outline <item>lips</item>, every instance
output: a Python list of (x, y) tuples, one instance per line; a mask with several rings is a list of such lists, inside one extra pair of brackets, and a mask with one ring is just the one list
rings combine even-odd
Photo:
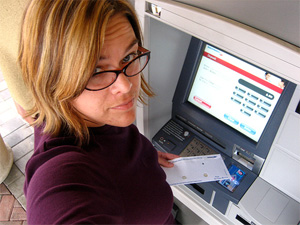
[(121, 110), (126, 110), (131, 109), (134, 105), (134, 98), (132, 98), (132, 99), (124, 101), (124, 102), (116, 106), (112, 107), (112, 109)]

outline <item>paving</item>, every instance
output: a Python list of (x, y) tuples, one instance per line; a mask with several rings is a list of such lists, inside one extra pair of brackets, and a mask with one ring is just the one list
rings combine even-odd
[(33, 153), (34, 138), (33, 133), (33, 128), (28, 125), (19, 115), (16, 110), (13, 99), (10, 94), (5, 81), (0, 70), (0, 133), (6, 145), (7, 145), (12, 149), (14, 157), (14, 162), (9, 174), (2, 184), (0, 184), (0, 225), (22, 225), (27, 224), (26, 211), (26, 200), (23, 191), (23, 186), (25, 178), (25, 167), (28, 160)]

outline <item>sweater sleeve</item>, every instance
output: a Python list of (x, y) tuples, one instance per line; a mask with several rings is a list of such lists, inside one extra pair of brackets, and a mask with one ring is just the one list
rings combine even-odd
[[(27, 199), (28, 223), (31, 224), (122, 224), (122, 207), (117, 203), (118, 192), (109, 176), (105, 176), (105, 173), (91, 173), (93, 169), (85, 155), (78, 152), (68, 152), (52, 158), (37, 169), (31, 178), (30, 183), (27, 189)], [(27, 165), (29, 167), (34, 164), (34, 160)], [(97, 186), (93, 185), (97, 182)]]

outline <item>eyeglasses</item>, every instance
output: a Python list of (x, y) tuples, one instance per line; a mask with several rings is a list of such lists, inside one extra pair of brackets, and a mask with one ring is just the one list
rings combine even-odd
[(85, 89), (91, 91), (97, 91), (102, 90), (110, 86), (117, 80), (118, 76), (122, 73), (127, 77), (132, 77), (137, 75), (141, 73), (147, 65), (149, 61), (150, 57), (150, 51), (144, 48), (139, 46), (138, 49), (138, 56), (136, 57), (123, 67), (122, 69), (118, 70), (110, 70), (98, 72), (94, 73), (90, 79), (89, 80), (87, 85)]

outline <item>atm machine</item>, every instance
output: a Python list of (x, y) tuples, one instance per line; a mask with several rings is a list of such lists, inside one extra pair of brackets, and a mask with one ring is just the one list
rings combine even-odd
[(300, 52), (299, 46), (287, 42), (249, 26), (202, 9), (176, 1), (166, 0), (139, 0), (134, 3), (144, 30), (145, 46), (152, 51), (151, 62), (144, 75), (158, 96), (149, 100), (148, 108), (139, 108), (136, 123), (140, 130), (150, 139), (157, 150), (185, 156), (213, 154), (221, 154), (233, 179), (228, 180), (186, 185), (173, 186), (174, 199), (178, 209), (177, 219), (183, 224), (299, 224), (300, 218)]

